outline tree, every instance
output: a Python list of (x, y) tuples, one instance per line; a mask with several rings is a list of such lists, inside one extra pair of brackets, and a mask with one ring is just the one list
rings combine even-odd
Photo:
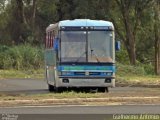
[(159, 37), (160, 33), (160, 28), (159, 30), (160, 22), (160, 1), (159, 0), (155, 0), (154, 3), (154, 14), (155, 12), (154, 17), (154, 28), (155, 42), (155, 73), (158, 75), (160, 75), (160, 35)]
[[(55, 11), (56, 7), (55, 5), (55, 1), (51, 0), (7, 0), (9, 3), (5, 4), (5, 0), (4, 0), (0, 2), (0, 18), (1, 16), (0, 23), (0, 32), (1, 36), (0, 37), (1, 43), (6, 44), (14, 44), (31, 43), (37, 44), (42, 43), (44, 38), (45, 32), (46, 27), (51, 23), (53, 23), (55, 18)], [(4, 8), (5, 5), (5, 10)]]
[(8, 28), (7, 25), (8, 27), (8, 22), (10, 18), (9, 14), (8, 13), (8, 7), (6, 3), (6, 0), (1, 0), (0, 3), (0, 19), (1, 17), (0, 22), (0, 44), (7, 44), (12, 41), (10, 41), (10, 36), (8, 35), (8, 31), (9, 32), (7, 28)]
[[(114, 7), (116, 11), (113, 12), (113, 11), (110, 12), (111, 20), (114, 23), (115, 27), (116, 30), (120, 38), (123, 42), (127, 50), (129, 56), (130, 62), (133, 65), (137, 64), (136, 63), (136, 37), (138, 29), (138, 26), (140, 26), (140, 18), (142, 14), (144, 9), (146, 9), (150, 2), (150, 0), (133, 0), (135, 1), (129, 0), (115, 0), (115, 3), (112, 3), (117, 5), (111, 5)], [(115, 13), (117, 16), (114, 16)], [(118, 12), (118, 15), (117, 14)]]

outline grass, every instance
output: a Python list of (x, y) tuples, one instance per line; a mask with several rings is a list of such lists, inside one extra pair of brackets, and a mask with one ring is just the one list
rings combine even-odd
[(149, 64), (150, 65), (141, 64), (139, 63), (138, 65), (134, 66), (123, 64), (117, 63), (116, 83), (121, 84), (130, 86), (134, 85), (132, 86), (141, 86), (146, 85), (144, 86), (160, 85), (160, 76), (154, 75), (154, 70), (153, 66)]
[[(1, 93), (0, 96), (0, 106), (5, 106), (24, 105), (50, 105), (52, 104), (57, 105), (61, 104), (61, 105), (65, 104), (69, 104), (69, 105), (73, 104), (82, 105), (113, 105), (132, 104), (153, 104), (160, 103), (160, 93), (159, 88), (153, 89), (149, 88), (145, 88), (137, 91), (126, 91), (124, 92), (123, 90), (118, 92), (116, 91), (111, 91), (111, 93), (86, 93), (78, 92), (78, 93), (73, 91), (69, 92), (58, 93), (54, 93), (34, 94), (9, 94)], [(138, 91), (138, 95), (137, 93)]]
[(140, 89), (135, 89), (137, 90), (129, 89), (126, 91), (120, 90), (119, 92), (115, 91), (112, 91), (112, 90), (108, 93), (92, 93), (88, 92), (88, 93), (83, 92), (71, 91), (65, 91), (61, 93), (40, 93), (36, 94), (20, 93), (16, 93), (16, 92), (12, 94), (13, 93), (5, 93), (1, 92), (0, 95), (0, 101), (4, 101), (6, 100), (10, 101), (11, 100), (33, 100), (50, 99), (66, 99), (83, 98), (103, 98), (126, 97), (154, 97), (159, 96), (160, 98), (160, 88), (142, 88)]
[(11, 70), (0, 70), (0, 79), (8, 79), (23, 78), (29, 78), (36, 79), (40, 79), (44, 78), (44, 73), (43, 75), (44, 71), (43, 69), (33, 70), (23, 70), (19, 71), (21, 70), (9, 69)]
[(16, 94), (10, 95), (9, 95), (1, 93), (0, 96), (0, 100), (4, 101), (7, 100), (33, 100), (48, 99), (58, 99), (73, 98), (99, 98), (103, 96), (104, 96), (105, 93), (85, 93), (79, 92), (79, 93), (72, 91), (71, 92), (55, 93), (56, 94), (51, 93), (39, 94), (30, 95), (24, 94), (20, 94), (14, 95)]
[(134, 85), (132, 86), (159, 86), (160, 84), (160, 76), (150, 75), (143, 76), (137, 75), (138, 76), (134, 75), (130, 76), (127, 75), (122, 77), (122, 76), (117, 75), (117, 79), (116, 80), (117, 84), (122, 84), (130, 86)]

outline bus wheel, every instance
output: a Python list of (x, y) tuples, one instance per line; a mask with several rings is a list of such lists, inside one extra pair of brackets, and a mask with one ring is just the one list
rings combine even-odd
[(55, 87), (53, 86), (49, 84), (48, 83), (48, 88), (50, 92), (52, 92), (56, 89), (53, 88)]
[(105, 89), (105, 92), (109, 93), (107, 92), (109, 92), (109, 88), (107, 86)]
[(99, 89), (98, 87), (98, 92), (106, 93), (110, 92), (109, 91), (108, 87), (100, 87)]
[(63, 88), (61, 87), (54, 87), (54, 91), (58, 93), (59, 93), (63, 92)]
[(92, 93), (97, 93), (98, 92), (98, 88), (91, 88), (90, 91)]

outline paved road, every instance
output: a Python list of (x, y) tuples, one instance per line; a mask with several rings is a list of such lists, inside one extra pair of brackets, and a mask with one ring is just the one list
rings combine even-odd
[[(17, 94), (21, 93), (32, 94), (37, 94), (48, 93), (48, 87), (45, 80), (26, 79), (10, 79), (8, 80), (0, 80), (0, 93)], [(147, 90), (151, 88), (148, 88), (132, 87), (118, 87), (114, 88), (109, 88), (110, 92), (114, 92), (115, 94), (115, 91), (117, 95), (119, 93), (123, 93), (127, 94), (133, 92), (142, 93), (144, 91), (149, 91)], [(155, 88), (155, 89), (159, 89), (160, 90), (159, 88)]]
[(64, 106), (61, 105), (57, 106), (32, 106), (16, 107), (0, 108), (0, 113), (4, 113), (19, 114), (146, 114), (160, 114), (160, 105), (127, 105), (103, 106), (72, 106), (74, 105), (68, 106)]
[(10, 79), (8, 80), (0, 80), (0, 93), (18, 94), (21, 93), (33, 94), (40, 93), (47, 93), (48, 91), (47, 85), (45, 80), (41, 80), (25, 79)]
[[(48, 92), (48, 88), (45, 80), (41, 80), (29, 79), (10, 79), (6, 80), (0, 80), (0, 93), (6, 93), (13, 94), (24, 93), (31, 94), (42, 93), (46, 93)], [(121, 92), (122, 91), (126, 90), (126, 88), (120, 88)], [(110, 90), (117, 90), (117, 88), (113, 89)], [(129, 88), (132, 89), (134, 88)]]
[[(123, 106), (48, 106), (35, 107), (37, 106), (28, 107), (2, 108), (0, 108), (0, 118), (2, 118), (4, 120), (3, 118), (9, 118), (5, 116), (8, 116), (12, 118), (17, 118), (17, 117), (19, 118), (14, 120), (32, 120), (30, 119), (37, 120), (120, 120), (118, 119), (119, 118), (115, 119), (116, 116), (129, 114), (133, 115), (140, 117), (141, 114), (146, 115), (150, 115), (157, 114), (156, 117), (156, 118), (160, 119), (160, 105), (155, 105), (157, 106), (152, 105), (148, 105), (142, 106), (143, 105), (130, 106), (127, 105)], [(151, 118), (147, 120), (154, 119), (152, 118)]]

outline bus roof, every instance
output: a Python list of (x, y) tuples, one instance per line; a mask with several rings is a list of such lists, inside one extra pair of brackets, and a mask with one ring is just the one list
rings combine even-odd
[(73, 26), (77, 27), (75, 26), (87, 26), (85, 27), (90, 26), (112, 26), (113, 28), (113, 26), (112, 22), (101, 20), (97, 20), (83, 19), (76, 19), (74, 20), (64, 20), (59, 22), (59, 27), (71, 26), (75, 27)]
[(49, 31), (58, 27), (58, 28), (63, 27), (68, 27), (66, 26), (75, 27), (79, 27), (83, 26), (84, 27), (95, 26), (99, 27), (97, 26), (104, 26), (102, 27), (107, 26), (111, 26), (114, 30), (114, 27), (112, 23), (112, 22), (101, 20), (97, 20), (83, 19), (76, 19), (74, 20), (65, 20), (61, 21), (58, 23), (49, 25), (46, 30), (47, 31)]

